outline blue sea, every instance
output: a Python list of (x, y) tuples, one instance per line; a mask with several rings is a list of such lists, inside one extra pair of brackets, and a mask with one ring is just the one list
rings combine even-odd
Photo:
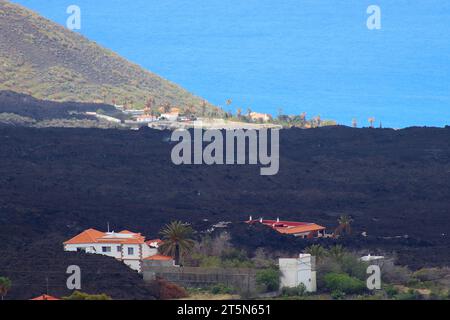
[[(95, 0), (16, 0), (21, 4), (64, 26), (68, 17), (66, 10), (69, 5), (75, 4), (81, 8), (81, 28), (78, 32), (134, 62), (174, 82), (224, 108), (234, 110), (239, 107), (276, 115), (280, 109), (286, 114), (299, 114), (304, 111), (310, 116), (334, 119), (343, 124), (350, 125), (353, 118), (357, 118), (359, 126), (368, 126), (368, 117), (374, 117), (385, 126), (397, 128), (416, 125), (439, 126), (450, 124), (450, 1), (446, 0), (262, 0)], [(366, 11), (369, 5), (378, 5), (381, 11), (381, 30), (368, 30), (366, 23), (369, 15)], [(232, 98), (232, 106), (226, 106), (225, 101)]]

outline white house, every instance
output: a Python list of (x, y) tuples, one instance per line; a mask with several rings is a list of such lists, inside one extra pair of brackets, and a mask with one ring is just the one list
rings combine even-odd
[(159, 120), (165, 120), (173, 122), (177, 121), (179, 117), (179, 112), (172, 112), (168, 113), (162, 113), (160, 117), (159, 116)]
[(300, 254), (298, 258), (279, 258), (279, 267), (281, 274), (280, 283), (280, 287), (296, 287), (300, 285), (300, 284), (304, 284), (308, 292), (314, 292), (317, 290), (316, 281), (315, 258), (308, 254)]
[(139, 233), (135, 233), (125, 230), (118, 232), (103, 232), (93, 229), (88, 229), (69, 240), (63, 243), (65, 251), (84, 251), (88, 253), (105, 255), (116, 258), (118, 260), (122, 261), (131, 268), (141, 273), (142, 261), (147, 258), (158, 255), (158, 247), (161, 242), (159, 239), (146, 241), (144, 236)]
[(136, 122), (143, 123), (153, 122), (157, 120), (157, 118), (156, 116), (144, 114), (145, 115), (140, 115), (136, 117)]

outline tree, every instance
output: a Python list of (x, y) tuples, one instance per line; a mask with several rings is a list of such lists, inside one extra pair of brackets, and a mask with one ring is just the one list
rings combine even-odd
[(232, 99), (230, 98), (231, 99), (227, 99), (226, 104), (228, 106), (230, 106), (232, 103)]
[(145, 105), (144, 112), (147, 116), (148, 115), (152, 113), (154, 100), (153, 97), (149, 97), (146, 102)]
[(335, 231), (335, 235), (340, 235), (345, 234), (350, 235), (352, 230), (351, 229), (351, 224), (353, 221), (353, 220), (350, 216), (346, 215), (342, 215), (338, 220), (339, 225), (338, 226)]
[(9, 278), (5, 277), (0, 277), (0, 291), (1, 299), (4, 300), (4, 296), (6, 296), (8, 292), (11, 287), (11, 281)]
[(237, 117), (240, 119), (241, 118), (242, 110), (241, 108), (237, 108)]
[(204, 117), (206, 112), (207, 103), (206, 100), (203, 100), (201, 104), (201, 111), (202, 117)]
[(191, 251), (195, 244), (194, 240), (192, 238), (194, 232), (192, 228), (186, 224), (180, 221), (174, 221), (164, 227), (164, 229), (159, 233), (162, 235), (163, 244), (159, 247), (162, 253), (174, 257), (176, 265), (180, 265), (180, 259), (187, 253)]
[(280, 283), (280, 272), (278, 269), (272, 268), (267, 268), (269, 269), (264, 269), (257, 272), (256, 275), (256, 281), (258, 285), (263, 286), (266, 291), (276, 291), (279, 289)]
[(335, 259), (333, 260), (339, 261), (342, 259), (345, 254), (345, 250), (342, 245), (338, 245), (331, 247), (328, 251), (328, 255), (329, 257)]
[(321, 117), (319, 114), (316, 118), (317, 127), (321, 127), (322, 122)]
[(306, 123), (306, 112), (302, 112), (300, 115), (300, 125), (303, 129), (305, 127)]
[(77, 291), (75, 291), (69, 296), (61, 298), (64, 300), (112, 300), (112, 298), (106, 294), (102, 293), (103, 294), (88, 294), (83, 292)]
[(161, 109), (163, 113), (167, 113), (170, 112), (171, 108), (172, 107), (170, 103), (166, 102), (161, 105)]
[(247, 108), (247, 116), (250, 122), (251, 118), (251, 114), (252, 112), (251, 108)]
[(325, 287), (332, 292), (338, 291), (342, 292), (346, 294), (354, 294), (361, 293), (365, 291), (366, 287), (364, 282), (356, 278), (352, 277), (347, 274), (343, 273), (329, 273), (324, 276)]
[(326, 254), (326, 250), (321, 246), (317, 244), (314, 244), (309, 247), (305, 249), (305, 252), (316, 258), (316, 262), (319, 262)]

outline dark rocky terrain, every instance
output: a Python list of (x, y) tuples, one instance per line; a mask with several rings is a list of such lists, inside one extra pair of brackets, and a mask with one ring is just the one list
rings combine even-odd
[[(172, 144), (168, 142), (171, 132), (142, 129), (138, 131), (52, 128), (41, 129), (5, 126), (0, 128), (0, 239), (2, 246), (0, 257), (0, 269), (31, 271), (61, 270), (73, 258), (62, 251), (62, 242), (89, 227), (105, 230), (107, 222), (116, 230), (127, 229), (143, 233), (149, 238), (155, 237), (164, 224), (174, 219), (191, 222), (199, 232), (220, 221), (235, 221), (230, 230), (236, 244), (251, 251), (260, 246), (295, 253), (310, 242), (278, 235), (268, 230), (250, 230), (242, 223), (250, 214), (254, 217), (276, 218), (315, 222), (334, 230), (341, 213), (353, 216), (354, 237), (340, 240), (348, 247), (358, 249), (369, 248), (396, 253), (400, 263), (415, 267), (450, 264), (449, 236), (450, 230), (450, 128), (410, 128), (402, 130), (382, 129), (355, 129), (344, 127), (328, 127), (308, 130), (294, 129), (281, 131), (280, 170), (277, 176), (259, 176), (259, 166), (174, 166), (169, 158)], [(148, 297), (145, 291), (137, 294), (132, 290), (113, 291), (119, 288), (127, 288), (124, 283), (135, 283), (137, 276), (128, 274), (129, 281), (109, 274), (103, 275), (111, 287), (101, 291), (114, 292), (117, 296)], [(105, 268), (119, 271), (120, 263), (100, 256), (85, 261), (96, 270), (105, 264)], [(26, 283), (36, 283), (32, 294), (40, 292), (45, 281), (41, 273), (27, 273)], [(10, 297), (25, 297), (23, 286), (10, 292)], [(8, 273), (18, 285), (22, 280), (20, 274)], [(366, 238), (359, 236), (364, 230), (368, 234)]]

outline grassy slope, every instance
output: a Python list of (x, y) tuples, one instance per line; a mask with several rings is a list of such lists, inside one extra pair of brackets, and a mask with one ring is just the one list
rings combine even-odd
[[(154, 96), (157, 104), (169, 103), (183, 107), (192, 104), (198, 107), (202, 100), (176, 85), (127, 61), (116, 54), (102, 47), (78, 34), (48, 20), (21, 6), (0, 0), (0, 59), (0, 90), (5, 89), (30, 94), (36, 97), (59, 101), (78, 101), (82, 102), (105, 101), (110, 103), (114, 97), (119, 104), (125, 101), (133, 101), (135, 106), (142, 106), (150, 95)], [(212, 105), (208, 105), (208, 111), (215, 109)]]

